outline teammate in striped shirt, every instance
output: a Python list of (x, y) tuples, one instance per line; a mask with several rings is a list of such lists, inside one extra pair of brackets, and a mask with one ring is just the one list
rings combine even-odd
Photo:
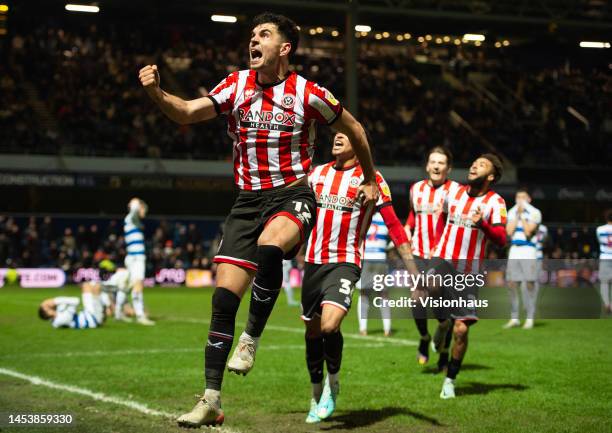
[(542, 219), (541, 212), (531, 204), (531, 196), (526, 188), (521, 188), (516, 192), (515, 199), (516, 204), (508, 212), (507, 234), (511, 240), (511, 245), (508, 254), (506, 277), (511, 301), (511, 319), (503, 326), (506, 330), (520, 325), (519, 316), (519, 285), (520, 287), (524, 306), (527, 312), (527, 316), (523, 328), (528, 329), (533, 329), (537, 299), (535, 282), (538, 278), (537, 269), (537, 252), (536, 243), (537, 231)]
[(612, 284), (612, 211), (608, 211), (606, 215), (606, 224), (601, 226), (597, 227), (596, 232), (600, 249), (599, 262), (599, 269), (600, 291), (606, 314), (612, 314), (612, 310), (610, 298), (610, 292)]
[[(448, 214), (443, 234), (432, 256), (444, 260), (442, 266), (446, 265), (447, 271), (452, 274), (473, 272), (478, 270), (480, 260), (484, 259), (487, 241), (500, 245), (506, 244), (506, 233), (505, 228), (507, 213), (504, 199), (490, 189), (502, 176), (503, 166), (499, 158), (492, 154), (482, 154), (470, 167), (466, 186), (452, 187), (443, 204), (443, 212)], [(477, 321), (476, 310), (465, 308), (452, 308), (451, 317), (455, 319), (453, 330), (454, 343), (451, 352), (451, 356), (440, 397), (446, 399), (455, 397), (454, 383), (467, 349), (469, 326)], [(448, 294), (450, 298), (458, 296), (462, 293), (451, 288)]]
[[(132, 298), (132, 303), (136, 317), (137, 323), (147, 326), (155, 325), (155, 322), (147, 318), (145, 312), (143, 291), (146, 265), (145, 242), (142, 220), (146, 215), (148, 208), (145, 202), (138, 198), (132, 198), (128, 204), (129, 213), (124, 219), (124, 235), (126, 247), (126, 255), (124, 263), (129, 273)], [(123, 305), (127, 299), (128, 291), (118, 291), (116, 296), (115, 313), (115, 320), (132, 321), (123, 315)]]
[(326, 124), (350, 137), (364, 169), (364, 184), (360, 188), (367, 202), (377, 200), (377, 188), (371, 155), (363, 128), (329, 91), (289, 70), (289, 58), (297, 49), (299, 34), (297, 24), (282, 15), (265, 13), (254, 18), (249, 47), (250, 69), (231, 73), (206, 96), (187, 101), (161, 90), (156, 64), (141, 69), (139, 78), (146, 91), (168, 117), (182, 124), (205, 121), (221, 115), (227, 116), (228, 126), (227, 131), (233, 142), (234, 179), (240, 193), (225, 223), (224, 236), (215, 260), (218, 264), (215, 292), (212, 301), (212, 316), (205, 356), (206, 390), (194, 409), (177, 420), (181, 426), (193, 427), (220, 424), (224, 419), (220, 396), (223, 373), (234, 337), (236, 314), (242, 297), (253, 281), (247, 325), (227, 366), (230, 371), (246, 375), (253, 366), (257, 344), (280, 291), (282, 280), (282, 260), (293, 257), (314, 224), (315, 197), (307, 184), (307, 174), (311, 168), (317, 124)]
[[(365, 167), (361, 164), (353, 149), (351, 140), (345, 134), (337, 133), (334, 138), (332, 151), (335, 161), (316, 167), (309, 176), (309, 182), (315, 193), (317, 203), (316, 214), (316, 223), (307, 244), (305, 259), (305, 268), (302, 289), (302, 318), (305, 324), (306, 360), (312, 386), (312, 398), (306, 423), (315, 423), (329, 417), (334, 410), (339, 387), (338, 379), (342, 356), (343, 342), (340, 326), (351, 305), (353, 288), (360, 277), (366, 235), (374, 209), (379, 211), (394, 243), (409, 272), (418, 272), (413, 263), (410, 244), (392, 206), (390, 189), (380, 173), (376, 171), (376, 181), (380, 196), (375, 204), (361, 200), (359, 187), (366, 178)], [(323, 372), (324, 362), (327, 366), (327, 377), (323, 385)]]
[[(410, 187), (410, 210), (406, 225), (406, 230), (411, 232), (412, 252), (418, 264), (424, 265), (426, 260), (430, 259), (434, 249), (443, 232), (447, 216), (442, 211), (442, 206), (446, 196), (451, 189), (455, 189), (459, 186), (457, 182), (447, 179), (452, 167), (453, 157), (449, 149), (442, 146), (435, 146), (429, 151), (425, 168), (428, 178), (415, 183)], [(434, 314), (439, 323), (432, 344), (432, 348), (440, 353), (438, 364), (438, 368), (441, 372), (448, 363), (448, 351), (452, 335), (448, 332), (452, 324), (446, 313), (443, 309), (434, 309)], [(422, 365), (427, 364), (429, 357), (429, 344), (431, 340), (427, 325), (427, 310), (418, 302), (413, 311), (416, 326), (421, 338), (417, 351), (417, 362)]]
[(105, 306), (102, 301), (100, 294), (100, 285), (90, 284), (83, 284), (82, 289), (83, 310), (77, 311), (81, 301), (78, 297), (71, 297), (63, 296), (46, 299), (40, 304), (38, 312), (41, 319), (45, 320), (49, 320), (54, 328), (89, 329), (98, 327), (102, 325), (105, 319)]

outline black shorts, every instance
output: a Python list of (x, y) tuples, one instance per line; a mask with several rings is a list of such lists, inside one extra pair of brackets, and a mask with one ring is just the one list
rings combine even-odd
[(261, 191), (241, 191), (225, 221), (222, 240), (213, 262), (220, 263), (228, 263), (249, 269), (257, 270), (256, 255), (257, 241), (267, 224), (274, 218), (280, 216), (286, 216), (295, 222), (300, 229), (301, 241), (293, 250), (286, 254), (285, 259), (293, 258), (297, 253), (314, 225), (316, 216), (316, 201), (313, 191), (306, 185), (295, 186)]
[[(441, 296), (446, 300), (458, 302), (478, 299), (478, 288), (474, 286), (460, 288), (459, 286), (446, 286), (442, 288)], [(441, 274), (444, 277), (449, 275), (455, 278), (463, 276), (465, 273), (459, 271), (449, 262), (440, 258), (434, 258), (429, 261), (427, 273)], [(478, 321), (478, 318), (476, 309), (463, 305), (449, 307), (448, 310), (451, 318), (464, 322), (469, 326)], [(462, 280), (460, 278), (456, 281)]]
[(312, 319), (315, 314), (320, 315), (324, 304), (332, 304), (348, 312), (350, 308), (352, 299), (352, 294), (356, 283), (360, 278), (361, 270), (357, 265), (348, 263), (341, 263), (319, 264), (306, 263), (305, 266), (302, 289), (302, 319), (308, 321)]

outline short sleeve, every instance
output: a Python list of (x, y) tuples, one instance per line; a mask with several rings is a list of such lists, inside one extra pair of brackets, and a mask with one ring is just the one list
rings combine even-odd
[(491, 210), (489, 217), (489, 223), (492, 225), (506, 225), (507, 221), (507, 214), (506, 205), (504, 199), (500, 196), (492, 197)]
[(227, 77), (211, 90), (207, 96), (213, 101), (217, 114), (229, 114), (233, 108), (234, 102), (234, 97), (236, 89), (238, 72), (234, 72)]
[(540, 211), (539, 210), (534, 208), (534, 210), (533, 214), (530, 219), (531, 222), (535, 224), (540, 224), (542, 220), (542, 216)]
[(379, 192), (379, 197), (376, 205), (378, 209), (388, 204), (391, 204), (392, 200), (390, 188), (383, 177), (380, 172), (376, 171), (376, 181), (378, 186)]
[(309, 91), (307, 99), (307, 108), (306, 113), (307, 117), (314, 118), (318, 123), (330, 125), (336, 121), (340, 116), (343, 110), (341, 103), (337, 100), (331, 92), (323, 87), (321, 87), (314, 83), (309, 86)]

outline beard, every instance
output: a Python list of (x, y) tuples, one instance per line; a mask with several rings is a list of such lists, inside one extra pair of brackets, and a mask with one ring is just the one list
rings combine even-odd
[(488, 175), (483, 175), (470, 180), (468, 180), (468, 185), (469, 185), (474, 188), (480, 189), (484, 184)]

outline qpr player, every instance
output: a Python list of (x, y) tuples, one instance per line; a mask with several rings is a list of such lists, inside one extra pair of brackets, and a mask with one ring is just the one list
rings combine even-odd
[(148, 65), (140, 70), (140, 80), (146, 91), (168, 117), (182, 125), (205, 121), (221, 115), (227, 116), (228, 134), (233, 142), (233, 159), (234, 181), (240, 193), (225, 223), (224, 237), (214, 261), (218, 263), (216, 287), (212, 300), (212, 315), (205, 355), (205, 392), (191, 412), (186, 413), (177, 420), (180, 426), (192, 427), (221, 424), (224, 419), (220, 395), (223, 373), (234, 338), (236, 314), (242, 297), (252, 282), (251, 299), (246, 329), (240, 337), (233, 356), (227, 364), (228, 370), (246, 375), (253, 366), (258, 342), (281, 289), (282, 279), (282, 260), (293, 257), (314, 225), (316, 201), (307, 183), (307, 175), (311, 169), (317, 123), (327, 125), (349, 137), (363, 166), (363, 184), (358, 187), (366, 202), (376, 202), (378, 192), (372, 159), (363, 127), (328, 90), (288, 69), (289, 59), (298, 47), (299, 30), (296, 24), (287, 17), (270, 12), (255, 17), (249, 43), (249, 69), (233, 72), (220, 82), (207, 96), (192, 100), (185, 100), (161, 90), (157, 65)]

